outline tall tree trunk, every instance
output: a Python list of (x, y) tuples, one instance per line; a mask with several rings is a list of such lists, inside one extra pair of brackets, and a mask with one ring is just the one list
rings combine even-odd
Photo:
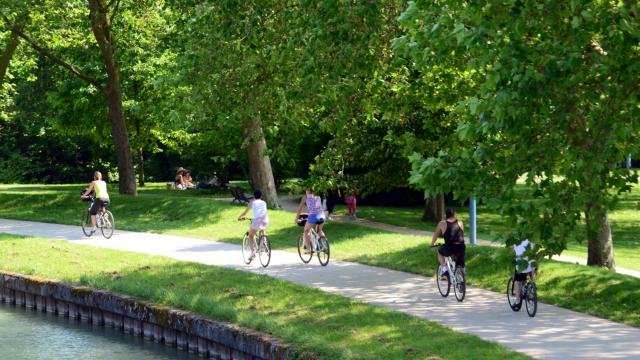
[(423, 214), (422, 221), (431, 221), (438, 222), (444, 218), (445, 212), (445, 208), (444, 195), (440, 194), (433, 198), (427, 198), (425, 201), (425, 210)]
[(276, 209), (281, 208), (277, 194), (271, 165), (269, 156), (266, 154), (267, 148), (266, 142), (262, 128), (259, 112), (256, 111), (251, 119), (245, 122), (245, 135), (248, 141), (248, 148), (249, 170), (252, 184), (255, 189), (260, 189), (263, 195), (263, 200), (268, 203), (269, 208)]
[(613, 249), (612, 234), (607, 212), (601, 212), (595, 207), (590, 207), (585, 212), (585, 216), (587, 228), (588, 240), (588, 254), (587, 265), (605, 267), (615, 271), (614, 253)]
[(0, 56), (0, 88), (2, 85), (6, 74), (10, 64), (10, 62), (19, 44), (20, 40), (18, 33), (21, 32), (26, 24), (27, 19), (27, 15), (23, 14), (13, 27), (10, 35), (8, 39), (5, 47)]
[(137, 117), (135, 120), (136, 131), (136, 135), (138, 143), (138, 156), (139, 160), (138, 169), (138, 185), (141, 187), (145, 187), (144, 160), (144, 156), (142, 143), (141, 136), (140, 121)]
[(105, 90), (108, 103), (108, 114), (111, 125), (112, 134), (118, 167), (119, 175), (119, 192), (123, 194), (136, 195), (137, 193), (130, 144), (123, 109), (119, 66), (114, 55), (115, 51), (114, 40), (110, 32), (110, 24), (107, 18), (108, 10), (107, 4), (100, 0), (89, 0), (91, 27), (102, 54), (104, 64), (106, 68), (108, 80), (108, 84)]

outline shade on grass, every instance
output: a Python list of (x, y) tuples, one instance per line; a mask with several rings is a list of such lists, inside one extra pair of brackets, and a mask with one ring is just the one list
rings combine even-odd
[(455, 332), (443, 326), (390, 310), (366, 304), (266, 276), (229, 269), (121, 251), (95, 248), (58, 241), (0, 234), (0, 268), (22, 273), (41, 276), (132, 295), (142, 299), (195, 312), (211, 318), (240, 324), (258, 330), (270, 333), (294, 345), (298, 357), (305, 359), (422, 359), (431, 357), (446, 359), (493, 359), (498, 358), (523, 359), (527, 357), (473, 336)]
[[(155, 232), (240, 243), (247, 224), (237, 222), (236, 218), (242, 212), (243, 207), (206, 197), (163, 196), (159, 194), (145, 195), (143, 191), (138, 197), (116, 195), (114, 191), (110, 208), (115, 216), (117, 229)], [(607, 270), (554, 262), (544, 262), (541, 266), (541, 275), (538, 280), (541, 301), (640, 327), (640, 279), (614, 273)], [(349, 223), (329, 223), (324, 227), (331, 242), (332, 258), (347, 260), (431, 276), (436, 268), (435, 249), (427, 249), (427, 239), (372, 229)], [(19, 186), (0, 189), (0, 218), (9, 218), (69, 224), (79, 224), (82, 212), (87, 206), (79, 200), (78, 184), (61, 186)], [(468, 268), (467, 275), (471, 285), (503, 292), (512, 270), (509, 256), (504, 250), (486, 247), (469, 247), (467, 259)], [(269, 211), (271, 223), (269, 234), (274, 248), (294, 251), (301, 228), (294, 224), (294, 214), (281, 211)]]

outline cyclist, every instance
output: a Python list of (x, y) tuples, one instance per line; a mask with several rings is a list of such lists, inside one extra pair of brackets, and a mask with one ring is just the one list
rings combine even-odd
[(91, 233), (97, 231), (96, 222), (96, 216), (97, 212), (109, 203), (109, 195), (108, 195), (106, 182), (102, 180), (102, 175), (100, 171), (94, 171), (94, 179), (89, 185), (86, 191), (81, 197), (89, 196), (95, 189), (96, 198), (91, 207), (89, 211), (91, 215), (92, 225)]
[(520, 306), (521, 298), (521, 283), (527, 279), (527, 274), (533, 275), (533, 267), (534, 261), (528, 259), (528, 257), (524, 255), (528, 247), (532, 250), (534, 249), (534, 245), (527, 238), (518, 244), (512, 246), (515, 252), (516, 258), (515, 274), (514, 279), (515, 301), (514, 307)]
[(325, 216), (322, 204), (322, 200), (320, 196), (315, 195), (312, 188), (307, 187), (305, 191), (305, 196), (302, 198), (296, 213), (295, 223), (298, 224), (300, 216), (305, 205), (306, 204), (309, 213), (307, 221), (304, 227), (304, 233), (305, 253), (309, 253), (311, 248), (310, 231), (312, 227), (317, 225), (317, 232), (320, 237), (324, 237), (323, 226), (325, 220)]
[(259, 230), (267, 230), (269, 223), (269, 219), (267, 213), (267, 203), (261, 199), (262, 195), (261, 190), (254, 190), (254, 198), (250, 201), (245, 209), (238, 218), (238, 220), (243, 220), (250, 208), (253, 212), (253, 216), (248, 233), (249, 233), (249, 242), (251, 249), (251, 254), (249, 259), (253, 259), (255, 257), (254, 240), (253, 242), (254, 237)]
[(438, 250), (438, 259), (440, 266), (440, 276), (444, 275), (448, 270), (445, 260), (447, 256), (457, 255), (456, 266), (465, 267), (465, 251), (466, 249), (464, 241), (463, 222), (456, 218), (455, 209), (449, 208), (445, 210), (446, 219), (439, 222), (433, 235), (431, 245), (433, 247), (440, 236), (444, 237), (445, 243)]

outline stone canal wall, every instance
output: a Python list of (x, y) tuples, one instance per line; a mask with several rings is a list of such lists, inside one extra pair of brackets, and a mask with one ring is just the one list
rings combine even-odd
[(56, 314), (104, 326), (113, 327), (130, 334), (141, 337), (211, 358), (229, 360), (288, 359), (290, 346), (268, 335), (232, 324), (208, 319), (189, 312), (173, 309), (139, 300), (135, 298), (82, 286), (4, 271), (0, 271), (0, 301)]

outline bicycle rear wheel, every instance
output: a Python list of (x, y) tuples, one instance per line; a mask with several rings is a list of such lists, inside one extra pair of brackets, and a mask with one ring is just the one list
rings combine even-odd
[(266, 235), (262, 235), (259, 239), (259, 257), (261, 265), (266, 268), (269, 265), (271, 256), (271, 249), (269, 240), (267, 236)]
[(513, 311), (519, 311), (521, 307), (521, 303), (516, 305), (515, 284), (514, 278), (513, 276), (508, 280), (507, 289), (507, 296), (508, 302), (510, 306)]
[(102, 216), (101, 227), (101, 231), (103, 236), (108, 239), (112, 236), (115, 228), (115, 221), (113, 216), (111, 212), (107, 210), (100, 216)]
[(527, 312), (530, 317), (534, 317), (537, 311), (537, 301), (538, 303), (537, 294), (537, 290), (535, 284), (529, 283), (525, 286), (527, 287), (525, 299), (525, 304)]
[(330, 256), (330, 248), (328, 239), (324, 236), (323, 236), (318, 239), (319, 245), (319, 251), (317, 252), (317, 256), (319, 261), (322, 266), (326, 266), (328, 264)]
[(298, 241), (298, 253), (300, 258), (303, 262), (304, 263), (309, 263), (313, 255), (313, 253), (312, 249), (305, 249), (304, 240), (304, 234), (301, 234)]
[(460, 303), (464, 300), (466, 292), (466, 285), (464, 271), (462, 267), (456, 267), (454, 274), (455, 281), (454, 292), (456, 298)]
[(447, 297), (449, 295), (450, 289), (450, 285), (451, 283), (449, 273), (448, 271), (445, 273), (441, 275), (440, 272), (440, 267), (438, 266), (436, 270), (436, 280), (438, 289), (440, 293), (443, 297)]
[(84, 211), (82, 215), (81, 225), (84, 235), (88, 237), (92, 235), (92, 230), (91, 232), (92, 227), (92, 223), (91, 216), (89, 212), (90, 211)]
[(243, 239), (242, 246), (242, 255), (243, 259), (246, 264), (250, 264), (252, 260), (251, 255), (251, 247), (248, 232), (246, 232)]

